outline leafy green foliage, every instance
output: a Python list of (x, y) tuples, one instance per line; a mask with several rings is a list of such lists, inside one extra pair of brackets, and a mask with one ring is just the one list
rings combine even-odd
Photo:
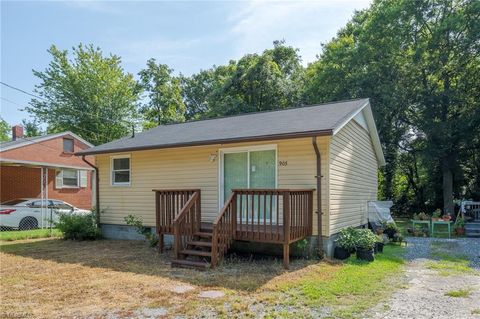
[(213, 117), (243, 113), (287, 108), (300, 105), (302, 101), (303, 80), (304, 76), (300, 57), (297, 49), (285, 45), (284, 41), (275, 41), (273, 49), (266, 50), (261, 54), (248, 54), (237, 61), (232, 61), (227, 65), (213, 68), (188, 77), (184, 77), (182, 82), (184, 99), (186, 103), (188, 118), (195, 118), (198, 113), (202, 117)]
[(124, 218), (126, 224), (135, 227), (137, 231), (141, 236), (142, 234), (152, 247), (156, 246), (158, 243), (158, 239), (155, 234), (151, 232), (151, 228), (145, 227), (141, 218), (138, 217), (133, 215), (129, 215), (125, 217)]
[(80, 240), (92, 240), (96, 239), (101, 238), (101, 230), (97, 227), (96, 222), (95, 213), (89, 213), (87, 214), (60, 214), (59, 220), (56, 224), (56, 228), (62, 232), (65, 239)]
[(49, 131), (53, 132), (69, 130), (81, 136), (95, 145), (104, 143), (125, 136), (131, 132), (132, 124), (137, 116), (136, 112), (140, 89), (132, 75), (124, 72), (120, 65), (120, 57), (113, 55), (105, 56), (101, 50), (91, 45), (85, 46), (81, 44), (71, 51), (72, 60), (67, 50), (60, 50), (53, 45), (49, 50), (52, 60), (44, 72), (34, 70), (34, 74), (41, 82), (36, 87), (35, 93), (41, 98), (34, 98), (26, 109), (40, 120), (48, 124)]
[(9, 134), (11, 129), (8, 123), (1, 117), (0, 118), (0, 142), (3, 141), (8, 141), (10, 138)]
[(377, 237), (371, 230), (367, 229), (356, 229), (354, 234), (355, 238), (355, 244), (356, 248), (363, 249), (373, 249), (377, 241)]
[[(370, 8), (356, 13), (350, 22), (324, 48), (319, 60), (307, 67), (305, 98), (308, 103), (351, 98), (370, 97), (385, 153), (387, 164), (381, 173), (380, 193), (383, 198), (395, 200), (395, 209), (400, 213), (411, 214), (415, 211), (444, 206), (444, 211), (452, 213), (453, 197), (480, 197), (480, 173), (478, 161), (480, 114), (478, 93), (480, 89), (479, 70), (478, 18), (480, 14), (479, 1), (463, 1), (451, 0), (433, 1), (423, 0), (418, 1), (374, 1)], [(464, 178), (468, 173), (469, 179)]]
[(42, 135), (44, 133), (41, 128), (40, 126), (40, 122), (36, 119), (29, 121), (25, 119), (22, 120), (22, 125), (24, 129), (24, 137), (34, 137)]
[(140, 80), (140, 84), (147, 94), (148, 102), (143, 105), (140, 110), (146, 121), (144, 128), (150, 128), (158, 125), (185, 121), (185, 105), (182, 99), (180, 83), (180, 79), (171, 75), (173, 70), (164, 64), (158, 64), (154, 58), (147, 61), (147, 67), (143, 70), (139, 72)]
[(340, 232), (338, 239), (336, 240), (336, 244), (340, 247), (341, 247), (349, 251), (353, 251), (355, 249), (356, 245), (356, 229), (352, 227), (347, 227), (349, 228), (343, 228)]

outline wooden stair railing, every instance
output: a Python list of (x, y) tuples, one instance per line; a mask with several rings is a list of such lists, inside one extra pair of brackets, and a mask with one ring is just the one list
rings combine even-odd
[(187, 249), (188, 245), (194, 238), (196, 233), (200, 231), (201, 222), (200, 201), (200, 192), (196, 190), (183, 207), (180, 212), (175, 218), (173, 222), (174, 234), (174, 251), (175, 259), (178, 260), (183, 259), (182, 251)]
[(211, 259), (211, 266), (212, 268), (216, 267), (223, 258), (224, 255), (230, 247), (235, 237), (236, 225), (237, 217), (236, 213), (237, 205), (237, 197), (235, 192), (232, 193), (213, 224), (212, 236)]
[(154, 189), (155, 195), (156, 226), (156, 230), (159, 241), (158, 248), (161, 253), (164, 249), (164, 235), (167, 234), (173, 235), (174, 233), (173, 221), (194, 193), (198, 192), (200, 201), (200, 189)]

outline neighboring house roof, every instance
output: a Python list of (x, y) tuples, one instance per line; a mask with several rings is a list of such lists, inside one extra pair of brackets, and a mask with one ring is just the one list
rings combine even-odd
[(362, 111), (365, 118), (380, 165), (384, 165), (385, 161), (368, 99), (353, 100), (265, 112), (249, 113), (233, 116), (186, 122), (176, 124), (162, 125), (144, 132), (138, 133), (133, 137), (126, 137), (88, 149), (77, 152), (76, 155), (86, 155), (166, 148), (191, 146), (248, 141), (255, 141), (325, 135), (333, 135)]
[(0, 152), (9, 150), (25, 146), (36, 143), (38, 143), (55, 138), (65, 136), (70, 136), (76, 139), (89, 146), (89, 147), (93, 147), (93, 145), (74, 133), (68, 131), (65, 132), (48, 134), (46, 135), (33, 137), (23, 138), (19, 138), (15, 140), (3, 142), (0, 142)]

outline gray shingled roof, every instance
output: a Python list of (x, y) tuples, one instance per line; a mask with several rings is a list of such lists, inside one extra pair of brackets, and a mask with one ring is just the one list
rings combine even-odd
[(353, 100), (274, 111), (250, 113), (234, 116), (187, 122), (183, 123), (159, 126), (141, 133), (137, 133), (134, 137), (127, 137), (94, 147), (77, 153), (79, 155), (95, 154), (150, 149), (223, 143), (239, 141), (262, 140), (302, 136), (325, 135), (331, 135), (334, 130), (366, 104), (368, 99)]
[[(0, 142), (0, 149), (3, 148), (9, 147), (13, 145), (21, 144), (28, 141), (34, 141), (41, 138), (47, 137), (48, 135), (45, 135), (41, 136), (29, 137), (28, 139), (24, 138), (18, 138), (15, 140), (6, 141)], [(49, 135), (53, 135), (54, 134), (49, 134)]]

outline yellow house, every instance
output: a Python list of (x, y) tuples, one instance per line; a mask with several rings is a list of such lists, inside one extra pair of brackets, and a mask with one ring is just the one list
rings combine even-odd
[(135, 215), (159, 235), (162, 249), (164, 235), (173, 235), (173, 246), (176, 257), (173, 264), (183, 266), (215, 266), (233, 241), (244, 241), (283, 244), (285, 265), (288, 266), (289, 244), (305, 238), (330, 255), (335, 236), (343, 227), (367, 225), (367, 202), (377, 199), (377, 170), (385, 161), (368, 98), (274, 111), (263, 112), (159, 126), (131, 137), (127, 137), (82, 151), (76, 155), (95, 155), (98, 175), (98, 201), (101, 212), (100, 222), (104, 236), (114, 238), (132, 238), (133, 230), (124, 223), (126, 215)]

